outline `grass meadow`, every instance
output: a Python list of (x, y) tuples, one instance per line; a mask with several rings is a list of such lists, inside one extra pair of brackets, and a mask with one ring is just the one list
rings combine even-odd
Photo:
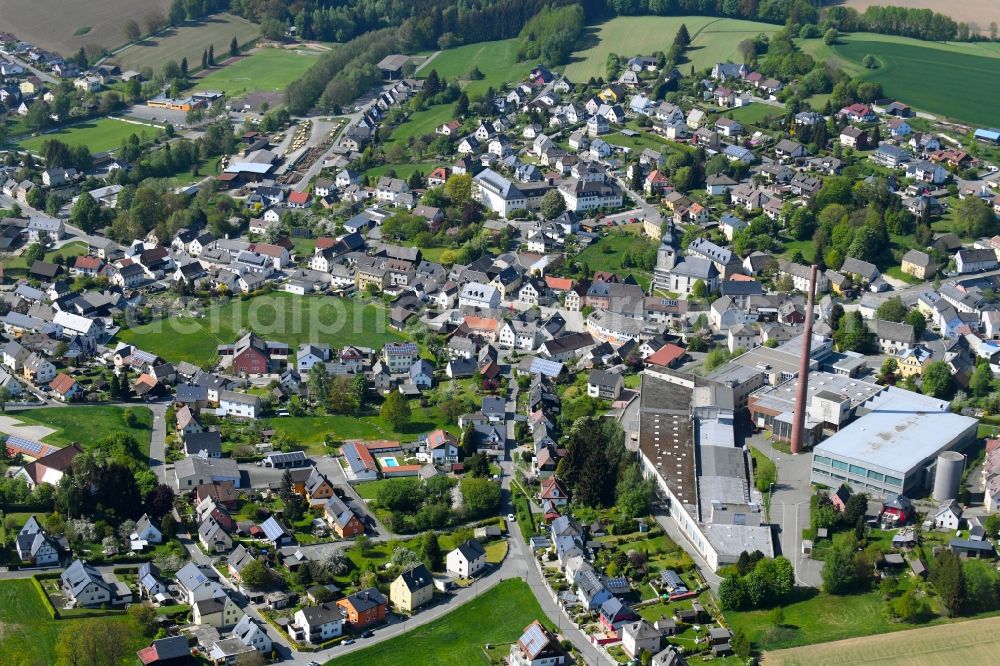
[(400, 655), (405, 654), (408, 666), (464, 666), (486, 663), (485, 644), (501, 645), (515, 642), (527, 626), (536, 619), (546, 621), (543, 613), (527, 584), (521, 580), (507, 580), (437, 620), (412, 630), (403, 635), (368, 648), (336, 658), (336, 666), (380, 666), (400, 663)]
[[(150, 444), (153, 415), (148, 408), (140, 406), (130, 407), (136, 418), (136, 427), (127, 427), (124, 422), (125, 408), (113, 406), (99, 405), (77, 406), (70, 405), (65, 407), (21, 410), (10, 412), (9, 416), (24, 423), (39, 424), (49, 427), (57, 431), (42, 439), (46, 443), (63, 446), (76, 442), (86, 449), (111, 434), (121, 431), (127, 432), (135, 438), (144, 454), (148, 456)], [(85, 422), (87, 427), (80, 427)]]
[(840, 666), (864, 666), (877, 663), (882, 666), (947, 666), (953, 664), (984, 664), (995, 663), (1000, 644), (1000, 617), (980, 619), (906, 630), (885, 635), (862, 637), (766, 653), (761, 662), (764, 666), (812, 666), (816, 664), (836, 664)]
[(153, 137), (160, 133), (160, 127), (152, 124), (139, 123), (112, 117), (100, 118), (102, 119), (88, 121), (26, 138), (19, 142), (20, 147), (36, 154), (40, 152), (45, 141), (52, 139), (57, 139), (69, 145), (86, 145), (93, 154), (119, 148), (127, 138), (134, 134), (139, 136), (140, 140)]
[[(15, 666), (49, 666), (57, 663), (56, 646), (61, 631), (73, 631), (81, 620), (67, 619), (54, 620), (50, 617), (43, 602), (30, 579), (0, 580), (0, 643), (3, 647), (3, 663)], [(131, 641), (131, 649), (136, 650), (148, 644), (149, 640), (135, 632)], [(127, 621), (123, 616), (98, 618), (99, 622), (114, 621)]]
[(280, 291), (248, 299), (235, 298), (225, 304), (209, 307), (198, 317), (177, 315), (119, 332), (119, 339), (156, 354), (174, 363), (186, 361), (205, 367), (214, 364), (217, 345), (233, 342), (243, 330), (250, 328), (263, 337), (287, 343), (294, 349), (302, 342), (327, 343), (339, 348), (345, 345), (361, 345), (378, 349), (387, 342), (401, 339), (399, 335), (389, 329), (385, 308), (330, 296), (299, 296)]
[(614, 53), (626, 58), (638, 54), (648, 55), (656, 51), (667, 52), (680, 25), (685, 23), (692, 38), (692, 45), (685, 55), (689, 61), (679, 67), (686, 76), (692, 64), (698, 70), (710, 67), (716, 63), (739, 58), (737, 46), (741, 40), (763, 33), (773, 33), (779, 26), (757, 22), (698, 16), (675, 17), (634, 16), (616, 18), (587, 28), (582, 45), (565, 69), (566, 77), (575, 82), (585, 81), (591, 77), (606, 77), (606, 62), (609, 54)]
[[(471, 96), (484, 93), (491, 86), (498, 90), (504, 83), (514, 83), (525, 79), (535, 63), (517, 61), (517, 39), (507, 39), (466, 45), (443, 51), (421, 70), (418, 76), (425, 77), (434, 69), (439, 75), (450, 80), (459, 79), (467, 93)], [(477, 66), (484, 76), (481, 80), (468, 80), (468, 73)]]

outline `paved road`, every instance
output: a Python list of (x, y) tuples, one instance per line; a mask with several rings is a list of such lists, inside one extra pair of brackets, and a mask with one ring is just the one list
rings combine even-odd
[(662, 218), (658, 207), (647, 202), (642, 194), (632, 190), (624, 179), (620, 177), (616, 177), (619, 186), (635, 200), (645, 219), (654, 222), (658, 225), (662, 222)]
[(801, 585), (818, 588), (823, 583), (820, 574), (822, 562), (808, 558), (802, 554), (802, 531), (809, 527), (809, 502), (811, 494), (810, 477), (811, 455), (807, 453), (795, 456), (778, 451), (761, 434), (747, 441), (766, 455), (777, 465), (778, 482), (774, 487), (771, 503), (770, 518), (772, 523), (779, 526), (779, 540), (782, 554), (793, 563), (797, 582)]
[[(542, 609), (551, 622), (557, 626), (561, 634), (570, 641), (583, 656), (586, 663), (592, 666), (616, 664), (603, 650), (599, 649), (591, 642), (583, 631), (573, 625), (571, 619), (551, 596), (536, 565), (520, 530), (519, 524), (515, 521), (508, 523), (511, 548), (506, 562), (520, 561), (519, 569), (525, 573), (517, 576), (527, 582)], [(503, 471), (502, 484), (504, 491), (503, 508), (502, 512), (513, 513), (514, 509), (511, 501), (510, 484), (515, 466), (511, 460), (505, 460), (500, 464)]]
[[(107, 242), (106, 238), (91, 235), (63, 220), (66, 229), (67, 237), (58, 243), (59, 246), (78, 240), (92, 245)], [(21, 210), (22, 214), (30, 218), (41, 218), (49, 220), (54, 220), (56, 219), (44, 212), (33, 208), (1, 193), (0, 194), (0, 203), (5, 208), (9, 208), (16, 203)]]
[(32, 65), (27, 61), (17, 56), (9, 55), (6, 58), (23, 67), (47, 83), (59, 84), (60, 80), (52, 75), (37, 68)]
[(324, 166), (325, 161), (330, 158), (338, 144), (341, 135), (345, 132), (347, 128), (357, 123), (364, 116), (364, 112), (370, 104), (360, 111), (349, 114), (335, 137), (326, 151), (316, 159), (314, 163), (307, 169), (300, 180), (292, 186), (292, 189), (299, 192), (304, 191), (308, 186), (311, 180), (320, 173)]
[(440, 55), (441, 51), (436, 51), (429, 56), (418, 66), (414, 69), (414, 74), (417, 74), (430, 64), (434, 59)]

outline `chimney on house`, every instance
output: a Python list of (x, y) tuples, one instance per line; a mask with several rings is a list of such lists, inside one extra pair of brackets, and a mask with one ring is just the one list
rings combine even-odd
[(817, 266), (812, 264), (808, 289), (802, 353), (798, 375), (798, 384), (795, 403), (790, 447), (793, 455), (801, 452), (803, 440), (806, 411), (806, 403), (808, 392), (808, 379), (811, 354), (812, 333), (814, 314), (814, 299), (817, 274)]

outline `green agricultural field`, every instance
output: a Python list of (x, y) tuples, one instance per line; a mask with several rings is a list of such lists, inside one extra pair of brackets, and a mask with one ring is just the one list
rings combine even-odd
[[(525, 79), (535, 63), (517, 62), (517, 39), (507, 39), (466, 45), (443, 51), (419, 72), (419, 76), (426, 77), (431, 70), (436, 70), (439, 75), (450, 80), (460, 79), (465, 90), (471, 95), (482, 94), (490, 87), (498, 89), (505, 83), (514, 83)], [(471, 81), (467, 77), (473, 67), (478, 67), (485, 77), (481, 80)]]
[(737, 48), (739, 42), (763, 32), (768, 34), (777, 30), (778, 26), (757, 22), (696, 16), (676, 17), (618, 17), (595, 26), (588, 27), (583, 38), (583, 48), (576, 53), (564, 72), (574, 82), (584, 81), (592, 77), (605, 77), (607, 57), (612, 53), (625, 57), (668, 50), (680, 25), (685, 23), (692, 38), (692, 45), (685, 55), (688, 61), (679, 67), (685, 75), (692, 65), (698, 70), (711, 67), (717, 62), (736, 61), (740, 58)]
[[(265, 92), (283, 91), (289, 82), (300, 77), (316, 60), (319, 52), (302, 50), (287, 50), (265, 47), (224, 67), (212, 70), (205, 76), (195, 80), (195, 90), (216, 90), (224, 92), (229, 98), (256, 91)], [(219, 61), (218, 48), (216, 46), (217, 62)]]
[(127, 138), (134, 134), (139, 136), (140, 140), (144, 138), (153, 139), (160, 131), (160, 125), (128, 121), (113, 117), (85, 122), (24, 139), (19, 142), (20, 147), (36, 154), (40, 152), (44, 142), (50, 139), (57, 139), (70, 145), (86, 145), (92, 153), (96, 153), (115, 149), (121, 146)]
[(197, 318), (179, 315), (122, 331), (119, 338), (172, 362), (187, 361), (203, 366), (210, 366), (216, 357), (216, 346), (234, 341), (242, 330), (252, 329), (261, 336), (289, 344), (293, 349), (303, 342), (323, 342), (338, 347), (351, 344), (379, 348), (387, 342), (401, 339), (401, 335), (389, 330), (387, 313), (382, 307), (330, 296), (300, 296), (282, 292), (276, 292), (245, 300), (236, 297), (226, 304), (210, 307)]
[(218, 64), (228, 57), (230, 43), (234, 35), (241, 46), (255, 41), (261, 35), (259, 26), (239, 17), (228, 14), (218, 14), (197, 21), (187, 22), (178, 27), (170, 29), (154, 37), (143, 39), (114, 53), (111, 59), (125, 69), (140, 71), (147, 66), (159, 71), (168, 60), (179, 62), (186, 57), (191, 69), (200, 68), (202, 52), (212, 45)]
[[(996, 124), (997, 116), (996, 109), (1000, 103), (1000, 43), (969, 44), (927, 42), (906, 38), (860, 33), (843, 37), (840, 44), (825, 46), (821, 40), (808, 40), (801, 42), (803, 49), (820, 59), (833, 59), (852, 74), (881, 83), (886, 96), (897, 98), (919, 109), (967, 122), (985, 125)], [(873, 70), (865, 70), (861, 64), (865, 56), (871, 54), (877, 59), (880, 66)]]
[[(41, 598), (29, 579), (0, 580), (0, 640), (4, 654), (3, 663), (21, 666), (48, 666), (57, 663), (56, 646), (61, 631), (73, 631), (80, 625), (80, 620), (67, 619), (55, 620), (50, 617)], [(148, 644), (150, 639), (142, 637), (138, 631), (134, 631), (129, 651), (134, 651)], [(124, 616), (100, 618), (99, 622), (122, 621), (131, 624)]]
[[(488, 643), (495, 645), (512, 643), (518, 639), (525, 628), (536, 619), (549, 624), (527, 584), (521, 580), (507, 580), (477, 598), (437, 620), (412, 630), (401, 636), (338, 658), (328, 663), (340, 666), (380, 666), (399, 663), (400, 655), (406, 653), (409, 666), (466, 666), (485, 663), (484, 646)], [(488, 618), (488, 621), (470, 621), (470, 618)]]
[[(96, 442), (113, 433), (123, 431), (132, 435), (138, 443), (142, 452), (148, 456), (150, 443), (153, 417), (151, 410), (141, 406), (130, 407), (136, 418), (136, 426), (131, 428), (124, 424), (124, 415), (126, 408), (102, 405), (86, 406), (71, 406), (64, 407), (30, 409), (9, 412), (8, 416), (27, 424), (39, 424), (54, 428), (55, 432), (43, 438), (43, 442), (63, 446), (75, 442), (86, 448), (93, 446)], [(87, 427), (80, 427), (85, 423)]]

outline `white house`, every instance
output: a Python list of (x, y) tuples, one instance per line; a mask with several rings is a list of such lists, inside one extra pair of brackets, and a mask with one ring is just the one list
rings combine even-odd
[(246, 394), (228, 390), (224, 390), (219, 392), (219, 413), (226, 416), (233, 416), (254, 419), (258, 418), (261, 410), (261, 402), (259, 396)]
[(485, 551), (479, 541), (472, 539), (460, 545), (455, 549), (449, 552), (446, 558), (446, 572), (454, 576), (462, 578), (470, 578), (476, 575), (486, 567), (486, 558)]
[(482, 309), (488, 309), (498, 307), (500, 303), (500, 291), (493, 285), (474, 282), (470, 282), (462, 286), (459, 296), (459, 307), (466, 306)]
[(111, 603), (114, 595), (114, 590), (112, 585), (102, 577), (96, 569), (81, 560), (76, 560), (60, 575), (61, 587), (66, 596), (75, 602), (77, 606), (91, 607)]
[[(135, 544), (157, 544), (162, 543), (163, 539), (162, 533), (152, 522), (148, 515), (144, 513), (142, 517), (136, 522), (135, 528), (130, 536), (130, 540), (133, 545), (133, 550), (137, 550)], [(143, 549), (140, 546), (138, 550)]]
[(473, 194), (477, 200), (491, 210), (506, 218), (516, 211), (526, 211), (528, 203), (526, 195), (512, 182), (491, 169), (486, 168), (473, 178)]
[(295, 613), (293, 622), (289, 627), (289, 633), (295, 641), (316, 644), (325, 642), (341, 635), (343, 631), (344, 618), (344, 611), (334, 603), (323, 603), (315, 606), (309, 606), (302, 608)]
[(195, 562), (190, 562), (176, 572), (175, 578), (180, 592), (186, 603), (193, 605), (198, 602), (210, 599), (221, 599), (227, 595), (224, 589), (219, 582), (210, 578)]
[(232, 630), (232, 636), (238, 639), (246, 645), (252, 647), (262, 654), (269, 654), (272, 649), (272, 641), (264, 629), (252, 618), (245, 614)]
[(962, 507), (955, 501), (953, 500), (941, 505), (937, 510), (934, 517), (934, 524), (937, 529), (945, 529), (951, 531), (959, 529), (961, 523), (963, 512)]

